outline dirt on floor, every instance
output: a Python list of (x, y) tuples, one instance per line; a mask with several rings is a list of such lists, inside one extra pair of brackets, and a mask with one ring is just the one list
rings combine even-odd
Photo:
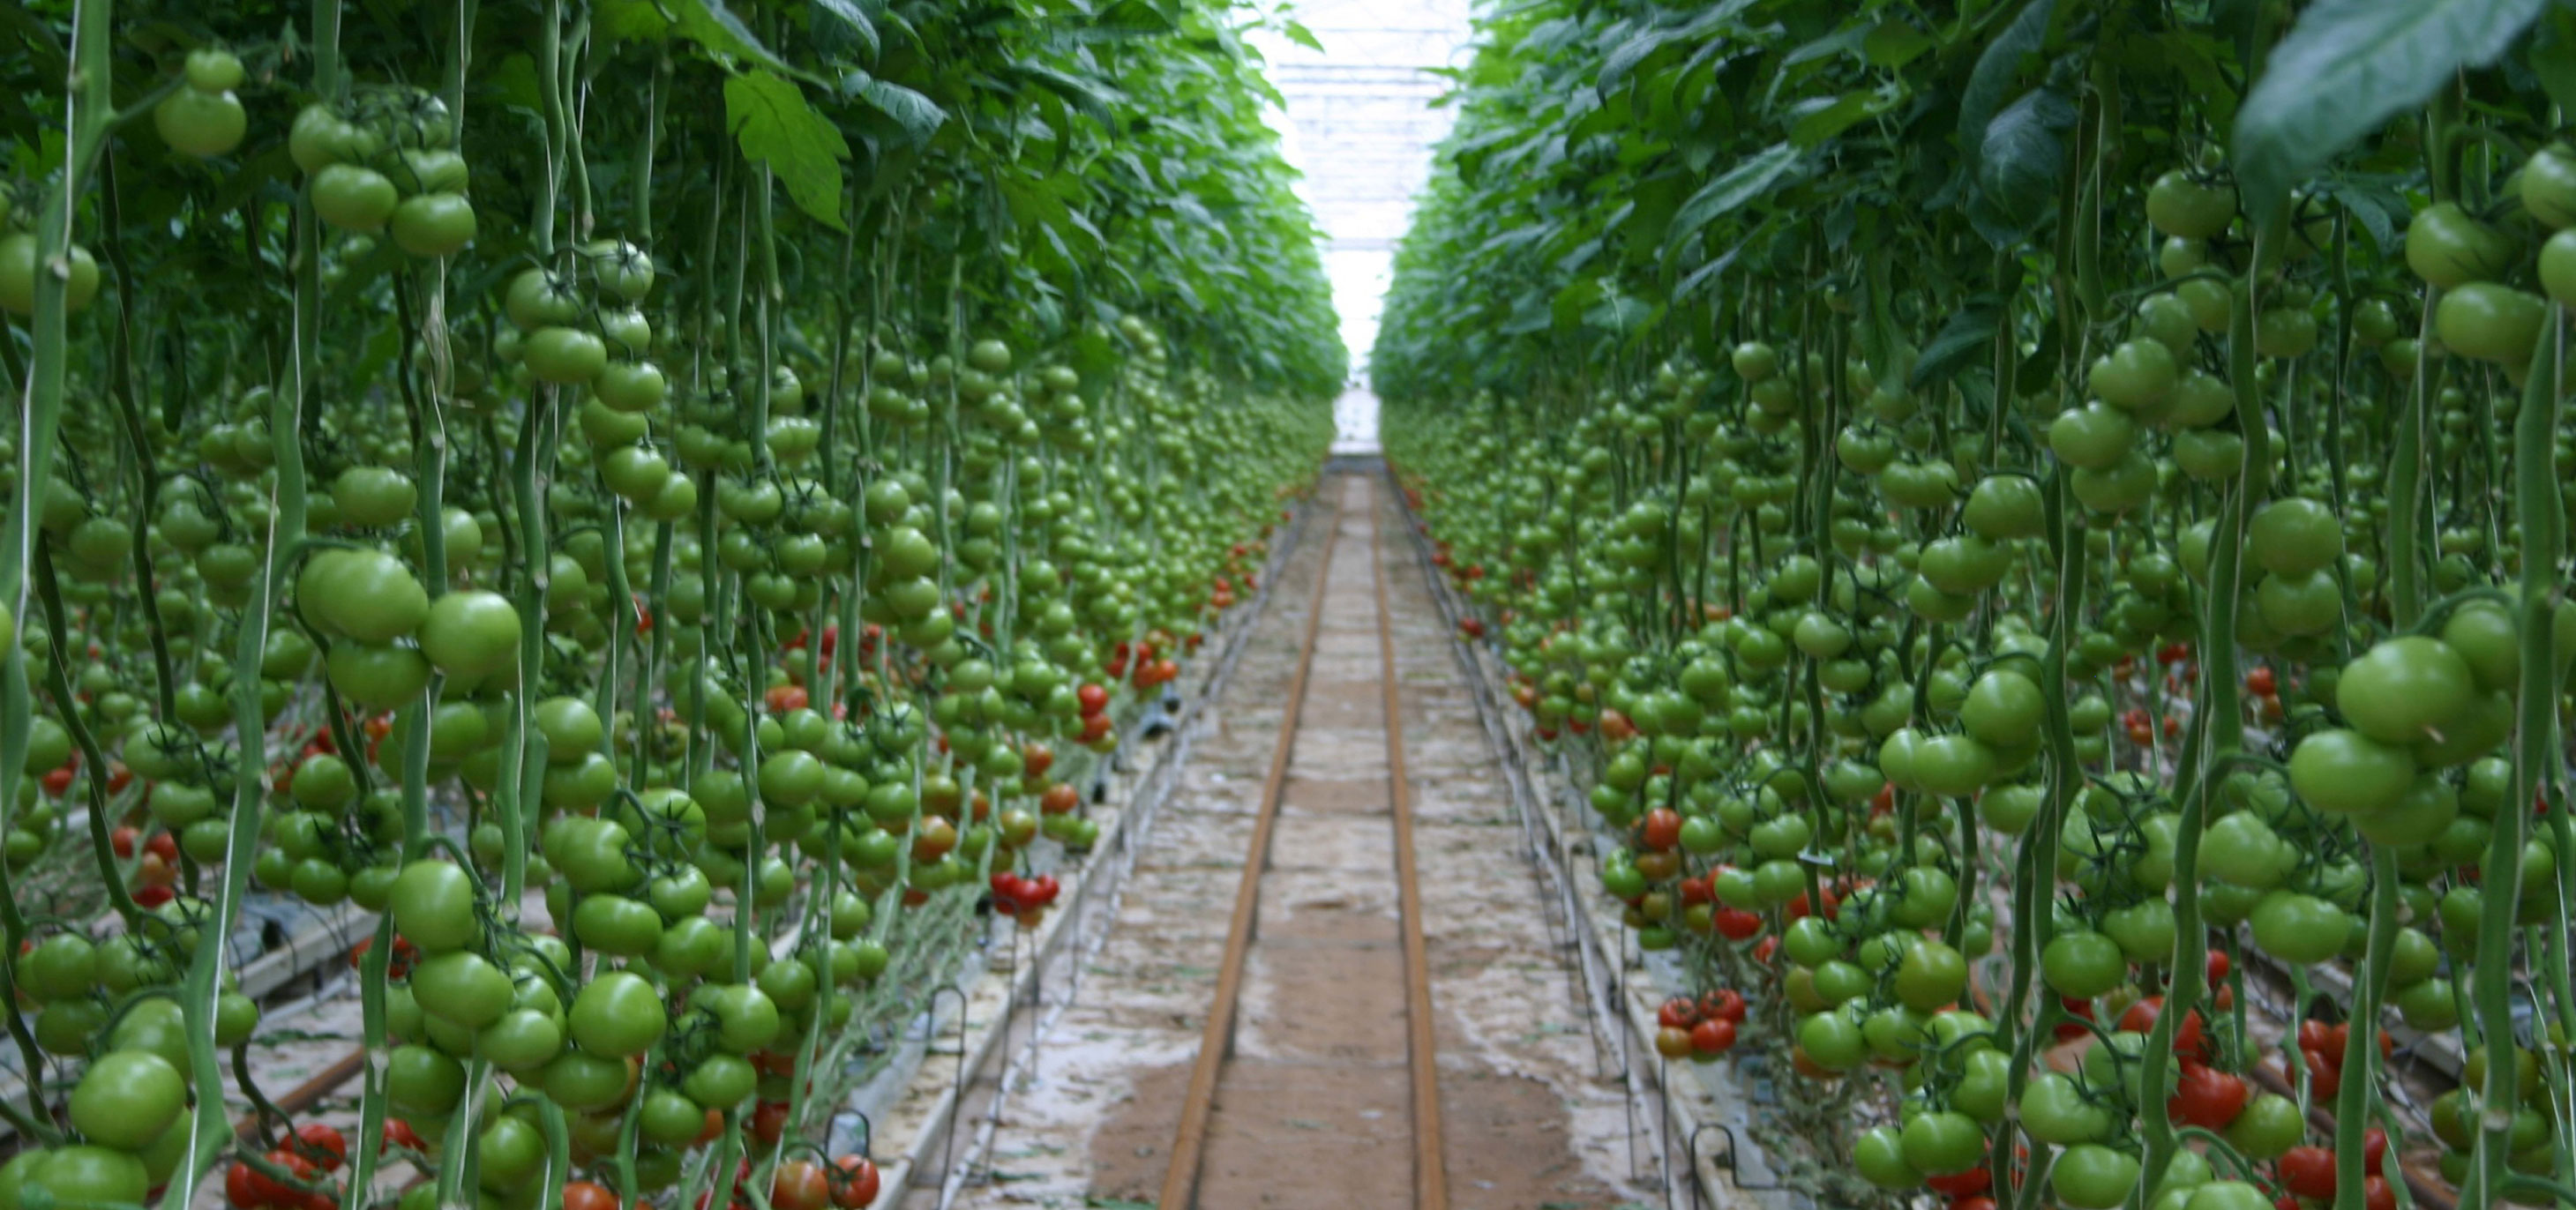
[[(1413, 1203), (1413, 1133), (1375, 581), (1385, 577), (1434, 1006), (1445, 1171), (1452, 1205), (1465, 1210), (1603, 1210), (1653, 1199), (1652, 1153), (1631, 1155), (1625, 1094), (1596, 1045), (1545, 914), (1546, 897), (1522, 853), (1519, 827), (1420, 568), (1382, 483), (1347, 475), (1328, 482), (1322, 504), (1343, 503), (1313, 669), (1265, 874), (1230, 1062), (1223, 1071), (1200, 1172), (1202, 1207), (1397, 1207)], [(1157, 817), (1109, 938), (1075, 990), (1046, 989), (1055, 1017), (1034, 1067), (1007, 1089), (984, 1175), (958, 1201), (966, 1206), (1125, 1207), (1157, 1199), (1205, 1020), (1331, 514), (1320, 512), (1276, 585), (1227, 694), (1208, 715), (1180, 789)]]

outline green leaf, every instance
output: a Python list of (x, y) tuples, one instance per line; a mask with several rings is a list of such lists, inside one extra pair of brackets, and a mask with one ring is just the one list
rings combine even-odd
[(1721, 279), (1724, 273), (1739, 257), (1745, 245), (1739, 244), (1695, 270), (1677, 285), (1671, 295), (1676, 302), (1689, 297), (1704, 286), (1711, 284)]
[(1177, 27), (1174, 17), (1159, 6), (1146, 0), (1119, 0), (1101, 11), (1094, 21), (1094, 26), (1133, 33), (1159, 34), (1173, 32)]
[(1951, 318), (1918, 357), (1907, 380), (1908, 389), (1918, 391), (1945, 382), (1966, 367), (1977, 364), (1979, 353), (1991, 353), (1999, 313), (1991, 297), (1971, 300)]
[(1986, 131), (2021, 77), (2024, 57), (2042, 52), (2056, 0), (2032, 0), (1981, 54), (1960, 100), (1959, 143), (1963, 157), (1972, 169), (1983, 147)]
[(2564, 110), (2576, 111), (2576, 12), (2561, 6), (2550, 11), (2529, 51), (2529, 65), (2550, 99)]
[(1291, 42), (1317, 53), (1325, 53), (1325, 46), (1307, 26), (1292, 18), (1282, 20), (1279, 30)]
[(815, 15), (813, 28), (817, 41), (831, 46), (854, 45), (864, 47), (863, 56), (872, 62), (881, 50), (881, 39), (873, 21), (856, 0), (809, 0)]
[(1852, 26), (1808, 43), (1791, 52), (1781, 63), (1784, 68), (1834, 56), (1844, 53), (1861, 51), (1872, 30), (1858, 26)]
[(2073, 126), (2077, 116), (2072, 103), (2052, 89), (2040, 88), (2025, 94), (1992, 120), (1982, 140), (1977, 175), (1979, 188), (2016, 224), (2026, 229), (2036, 224), (2058, 201), (2059, 183), (2066, 169), (2062, 132)]
[(1884, 68), (1899, 68), (1938, 45), (1935, 39), (1901, 22), (1889, 21), (1872, 29), (1861, 44), (1862, 56), (1869, 65)]
[(1558, 329), (1572, 329), (1603, 295), (1602, 282), (1597, 278), (1581, 278), (1570, 283), (1555, 294), (1551, 303), (1551, 308), (1554, 324)]
[(1116, 121), (1112, 113), (1113, 95), (1091, 81), (1043, 63), (1023, 61), (1012, 65), (1011, 72), (1060, 96), (1077, 111), (1106, 127), (1115, 128)]
[(1666, 236), (1666, 248), (1675, 247), (1713, 221), (1763, 195), (1800, 164), (1801, 150), (1784, 142), (1750, 156), (1704, 186), (1680, 207)]
[(676, 23), (650, 0), (595, 0), (593, 8), (593, 27), (604, 41), (637, 40), (656, 40), (670, 37)]
[(1868, 119), (1881, 111), (1878, 93), (1865, 91), (1848, 93), (1830, 100), (1818, 98), (1817, 103), (1797, 118), (1790, 130), (1790, 143), (1801, 148), (1813, 147), (1837, 136), (1852, 126)]
[(757, 70), (727, 79), (723, 88), (727, 130), (733, 134), (747, 159), (767, 165), (800, 209), (817, 221), (836, 230), (846, 229), (841, 212), (843, 182), (842, 164), (850, 151), (840, 132), (807, 102), (798, 86), (770, 72)]
[(2484, 66), (2500, 56), (2539, 13), (2547, 0), (2317, 0), (2305, 9), (2276, 47), (2237, 116), (2231, 150), (2249, 214), (2268, 215), (2292, 187), (2397, 113), (2419, 107), (2462, 68)]
[(864, 70), (853, 69), (844, 76), (839, 89), (845, 97), (864, 101), (893, 120), (914, 144), (926, 144), (948, 117), (946, 112), (930, 98), (910, 88), (877, 78)]
[(513, 53), (504, 57), (494, 68), (489, 81), (496, 88), (505, 103), (539, 113), (543, 112), (543, 91), (533, 60), (527, 53)]
[(1634, 35), (1613, 50), (1603, 61), (1595, 79), (1595, 89), (1605, 95), (1619, 87), (1633, 70), (1676, 37), (1676, 31), (1654, 28), (1649, 28)]
[(720, 59), (743, 59), (782, 75), (802, 75), (763, 45), (731, 8), (724, 8), (724, 0), (658, 0), (677, 20), (677, 29), (683, 37), (711, 51)]

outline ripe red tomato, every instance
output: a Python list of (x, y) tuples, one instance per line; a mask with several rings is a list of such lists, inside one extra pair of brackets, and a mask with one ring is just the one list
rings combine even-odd
[(789, 1160), (779, 1164), (774, 1172), (769, 1198), (773, 1210), (822, 1210), (830, 1201), (829, 1185), (821, 1167), (807, 1160)]
[(2182, 1064), (2181, 1077), (2168, 1103), (2168, 1114), (2177, 1121), (2215, 1131), (2224, 1129), (2245, 1107), (2250, 1094), (2245, 1081), (2239, 1076), (2186, 1060)]
[(1739, 941), (1750, 939), (1761, 931), (1763, 923), (1758, 913), (1745, 909), (1725, 907), (1717, 910), (1713, 917), (1714, 925), (1718, 932), (1730, 940)]
[(1687, 1029), (1696, 1024), (1699, 1018), (1698, 1005), (1690, 997), (1676, 996), (1667, 1000), (1660, 1008), (1658, 1014), (1659, 1027)]
[(2303, 1049), (2323, 1049), (2329, 1044), (2330, 1030), (2326, 1023), (2313, 1019), (2301, 1021), (2296, 1033), (2297, 1045)]
[(245, 1162), (235, 1161), (228, 1168), (224, 1183), (226, 1202), (237, 1210), (256, 1210), (266, 1204), (257, 1185), (258, 1176)]
[(1737, 1039), (1737, 1024), (1721, 1017), (1700, 1020), (1689, 1032), (1693, 1051), (1698, 1054), (1707, 1055), (1719, 1054), (1731, 1049)]
[[(2152, 1031), (2160, 1015), (2163, 1002), (2162, 996), (2150, 996), (2136, 1001), (2123, 1011), (2117, 1026), (2119, 1032), (2146, 1034)], [(2176, 1029), (2172, 1041), (2174, 1053), (2185, 1056), (2204, 1057), (2207, 1049), (2200, 1013), (2193, 1009)]]
[(348, 1150), (345, 1138), (339, 1130), (325, 1123), (309, 1122), (298, 1127), (295, 1132), (293, 1145), (299, 1154), (313, 1162), (325, 1173), (338, 1171), (345, 1162)]
[(2276, 1170), (2283, 1187), (2296, 1196), (2331, 1200), (2335, 1195), (2336, 1184), (2334, 1153), (2329, 1148), (2313, 1145), (2301, 1145), (2283, 1154), (2277, 1162)]
[(748, 1125), (754, 1138), (764, 1145), (774, 1145), (782, 1135), (785, 1125), (788, 1109), (787, 1103), (783, 1101), (764, 1101), (759, 1104)]
[(881, 1178), (876, 1165), (867, 1158), (856, 1155), (843, 1155), (833, 1162), (831, 1196), (832, 1204), (840, 1210), (861, 1210), (874, 1202), (880, 1190)]
[(381, 1133), (380, 1155), (383, 1149), (398, 1146), (418, 1151), (424, 1149), (424, 1142), (407, 1120), (396, 1118), (385, 1120)]
[(565, 1183), (562, 1195), (562, 1210), (617, 1210), (617, 1198), (605, 1186), (593, 1181), (577, 1180)]
[(1708, 1019), (1721, 1019), (1741, 1024), (1746, 1016), (1747, 1003), (1742, 994), (1732, 989), (1720, 989), (1704, 994), (1701, 1003), (1701, 1016)]
[(2330, 1100), (2336, 1096), (2340, 1088), (2340, 1071), (2334, 1057), (2339, 1057), (2339, 1051), (2332, 1057), (2312, 1049), (2304, 1049), (2301, 1054), (2308, 1068), (2312, 1097), (2322, 1100)]

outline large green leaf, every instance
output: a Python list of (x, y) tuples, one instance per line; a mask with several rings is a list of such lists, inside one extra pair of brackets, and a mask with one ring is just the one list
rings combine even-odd
[(799, 208), (815, 220), (837, 230), (844, 227), (841, 209), (843, 182), (842, 162), (849, 157), (849, 147), (838, 130), (809, 104), (796, 84), (764, 70), (730, 77), (723, 86), (727, 126), (748, 159), (767, 165)]
[(1677, 247), (1710, 223), (1765, 194), (1800, 165), (1803, 152), (1792, 144), (1782, 143), (1748, 157), (1701, 188), (1679, 208), (1665, 238), (1667, 249)]
[(1978, 186), (1997, 210), (2025, 229), (2034, 225), (2057, 204), (2058, 188), (2066, 170), (2062, 133), (2077, 119), (2073, 104), (2052, 89), (2042, 88), (2028, 92), (1992, 119), (1981, 141), (1977, 172)]
[(844, 97), (864, 101), (893, 120), (914, 144), (926, 144), (949, 116), (938, 104), (916, 90), (878, 78), (863, 70), (853, 69), (844, 75), (839, 88)]
[(1947, 381), (1961, 370), (1978, 363), (1978, 354), (1992, 351), (1999, 312), (1996, 299), (1991, 296), (1981, 296), (1971, 300), (1954, 314), (1915, 361), (1907, 381), (1908, 389), (1920, 391)]
[(2300, 181), (2399, 112), (2420, 106), (2460, 70), (2493, 62), (2540, 12), (2547, 0), (2318, 0), (2308, 6), (2275, 48), (2237, 116), (2231, 153), (2250, 213), (2264, 215)]
[(807, 0), (813, 13), (812, 26), (818, 42), (828, 49), (857, 48), (865, 59), (874, 60), (881, 48), (881, 39), (873, 20), (859, 0)]
[(1961, 98), (1959, 108), (1959, 144), (1962, 155), (1972, 167), (1982, 152), (1986, 131), (2005, 102), (2015, 91), (2027, 58), (2043, 51), (2056, 0), (2031, 0), (2016, 17), (1982, 52)]
[(740, 17), (729, 10), (722, 0), (658, 0), (658, 6), (676, 18), (674, 32), (695, 42), (721, 59), (748, 62), (782, 76), (795, 77), (805, 75), (780, 58), (758, 39)]

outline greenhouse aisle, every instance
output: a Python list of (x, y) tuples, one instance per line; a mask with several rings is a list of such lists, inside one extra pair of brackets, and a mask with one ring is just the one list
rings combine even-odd
[(1655, 1186), (1650, 1166), (1632, 1172), (1619, 1082), (1596, 1077), (1594, 1047), (1549, 935), (1537, 877), (1517, 860), (1512, 811), (1401, 518), (1382, 479), (1345, 473), (1328, 480), (1172, 799), (1147, 837), (1111, 935), (1039, 1046), (1034, 1077), (1008, 1091), (981, 1178), (958, 1205), (1074, 1207), (1157, 1202), (1169, 1174), (1200, 1044), (1227, 959), (1229, 924), (1322, 571), (1321, 613), (1243, 968), (1231, 1051), (1218, 1069), (1196, 1181), (1199, 1206), (1391, 1207), (1417, 1205), (1408, 1001), (1378, 608), (1382, 581), (1400, 720), (1437, 1066), (1439, 1142), (1448, 1203), (1457, 1207), (1616, 1207)]

